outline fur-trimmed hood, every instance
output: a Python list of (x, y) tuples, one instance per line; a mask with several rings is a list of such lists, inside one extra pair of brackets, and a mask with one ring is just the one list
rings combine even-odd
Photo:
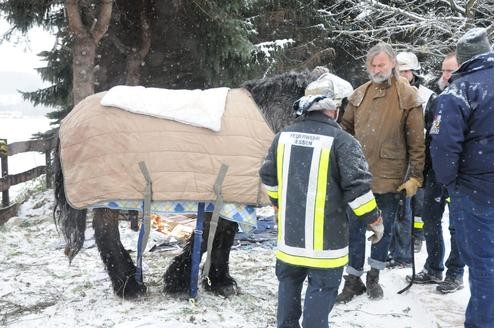
[[(406, 110), (419, 106), (424, 102), (418, 95), (418, 93), (413, 90), (406, 79), (402, 77), (392, 77), (390, 82), (395, 84), (398, 91), (399, 103), (401, 109)], [(373, 84), (370, 80), (364, 84), (357, 88), (354, 92), (349, 98), (349, 102), (355, 107), (359, 107), (365, 96), (369, 87)]]

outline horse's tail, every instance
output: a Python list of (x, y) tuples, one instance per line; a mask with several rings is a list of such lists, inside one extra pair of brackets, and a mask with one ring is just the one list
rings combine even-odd
[(74, 258), (82, 248), (85, 238), (86, 220), (87, 210), (78, 210), (71, 207), (68, 202), (65, 195), (64, 180), (60, 158), (60, 140), (57, 138), (54, 160), (54, 180), (55, 202), (54, 210), (53, 214), (56, 227), (58, 231), (62, 233), (66, 244), (64, 252), (69, 259), (70, 264)]

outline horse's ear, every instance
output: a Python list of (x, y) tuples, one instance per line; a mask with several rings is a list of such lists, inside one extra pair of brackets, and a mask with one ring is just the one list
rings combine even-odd
[(329, 73), (329, 69), (323, 66), (317, 66), (311, 71), (310, 76), (311, 81), (317, 80), (320, 76), (326, 73)]

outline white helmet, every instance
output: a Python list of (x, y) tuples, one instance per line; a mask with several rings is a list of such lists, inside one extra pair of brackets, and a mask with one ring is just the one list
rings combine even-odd
[(337, 106), (340, 106), (342, 99), (350, 96), (353, 92), (353, 88), (351, 84), (347, 81), (331, 73), (325, 73), (320, 76), (317, 80), (309, 84), (305, 90), (305, 96), (314, 95), (320, 95), (325, 96), (330, 98), (336, 102)]
[(353, 91), (352, 85), (347, 81), (331, 73), (326, 73), (321, 75), (318, 79), (310, 83), (305, 90), (305, 96), (302, 97), (294, 103), (293, 107), (296, 112), (296, 116), (299, 116), (311, 111), (330, 110), (337, 110), (341, 105), (343, 98), (349, 97)]
[(397, 63), (397, 67), (398, 71), (407, 71), (405, 70), (419, 71), (421, 68), (417, 57), (414, 53), (410, 52), (399, 52), (396, 57)]

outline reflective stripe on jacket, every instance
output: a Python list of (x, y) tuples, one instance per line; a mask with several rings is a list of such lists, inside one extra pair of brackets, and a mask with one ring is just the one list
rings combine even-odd
[(278, 207), (278, 236), (276, 258), (290, 264), (311, 267), (325, 268), (345, 266), (348, 261), (348, 227), (345, 207), (350, 206), (356, 215), (367, 223), (374, 221), (379, 214), (375, 199), (370, 189), (371, 177), (359, 143), (352, 136), (340, 129), (339, 125), (319, 112), (312, 112), (278, 134), (275, 138), (260, 171), (261, 177), (272, 203)]

